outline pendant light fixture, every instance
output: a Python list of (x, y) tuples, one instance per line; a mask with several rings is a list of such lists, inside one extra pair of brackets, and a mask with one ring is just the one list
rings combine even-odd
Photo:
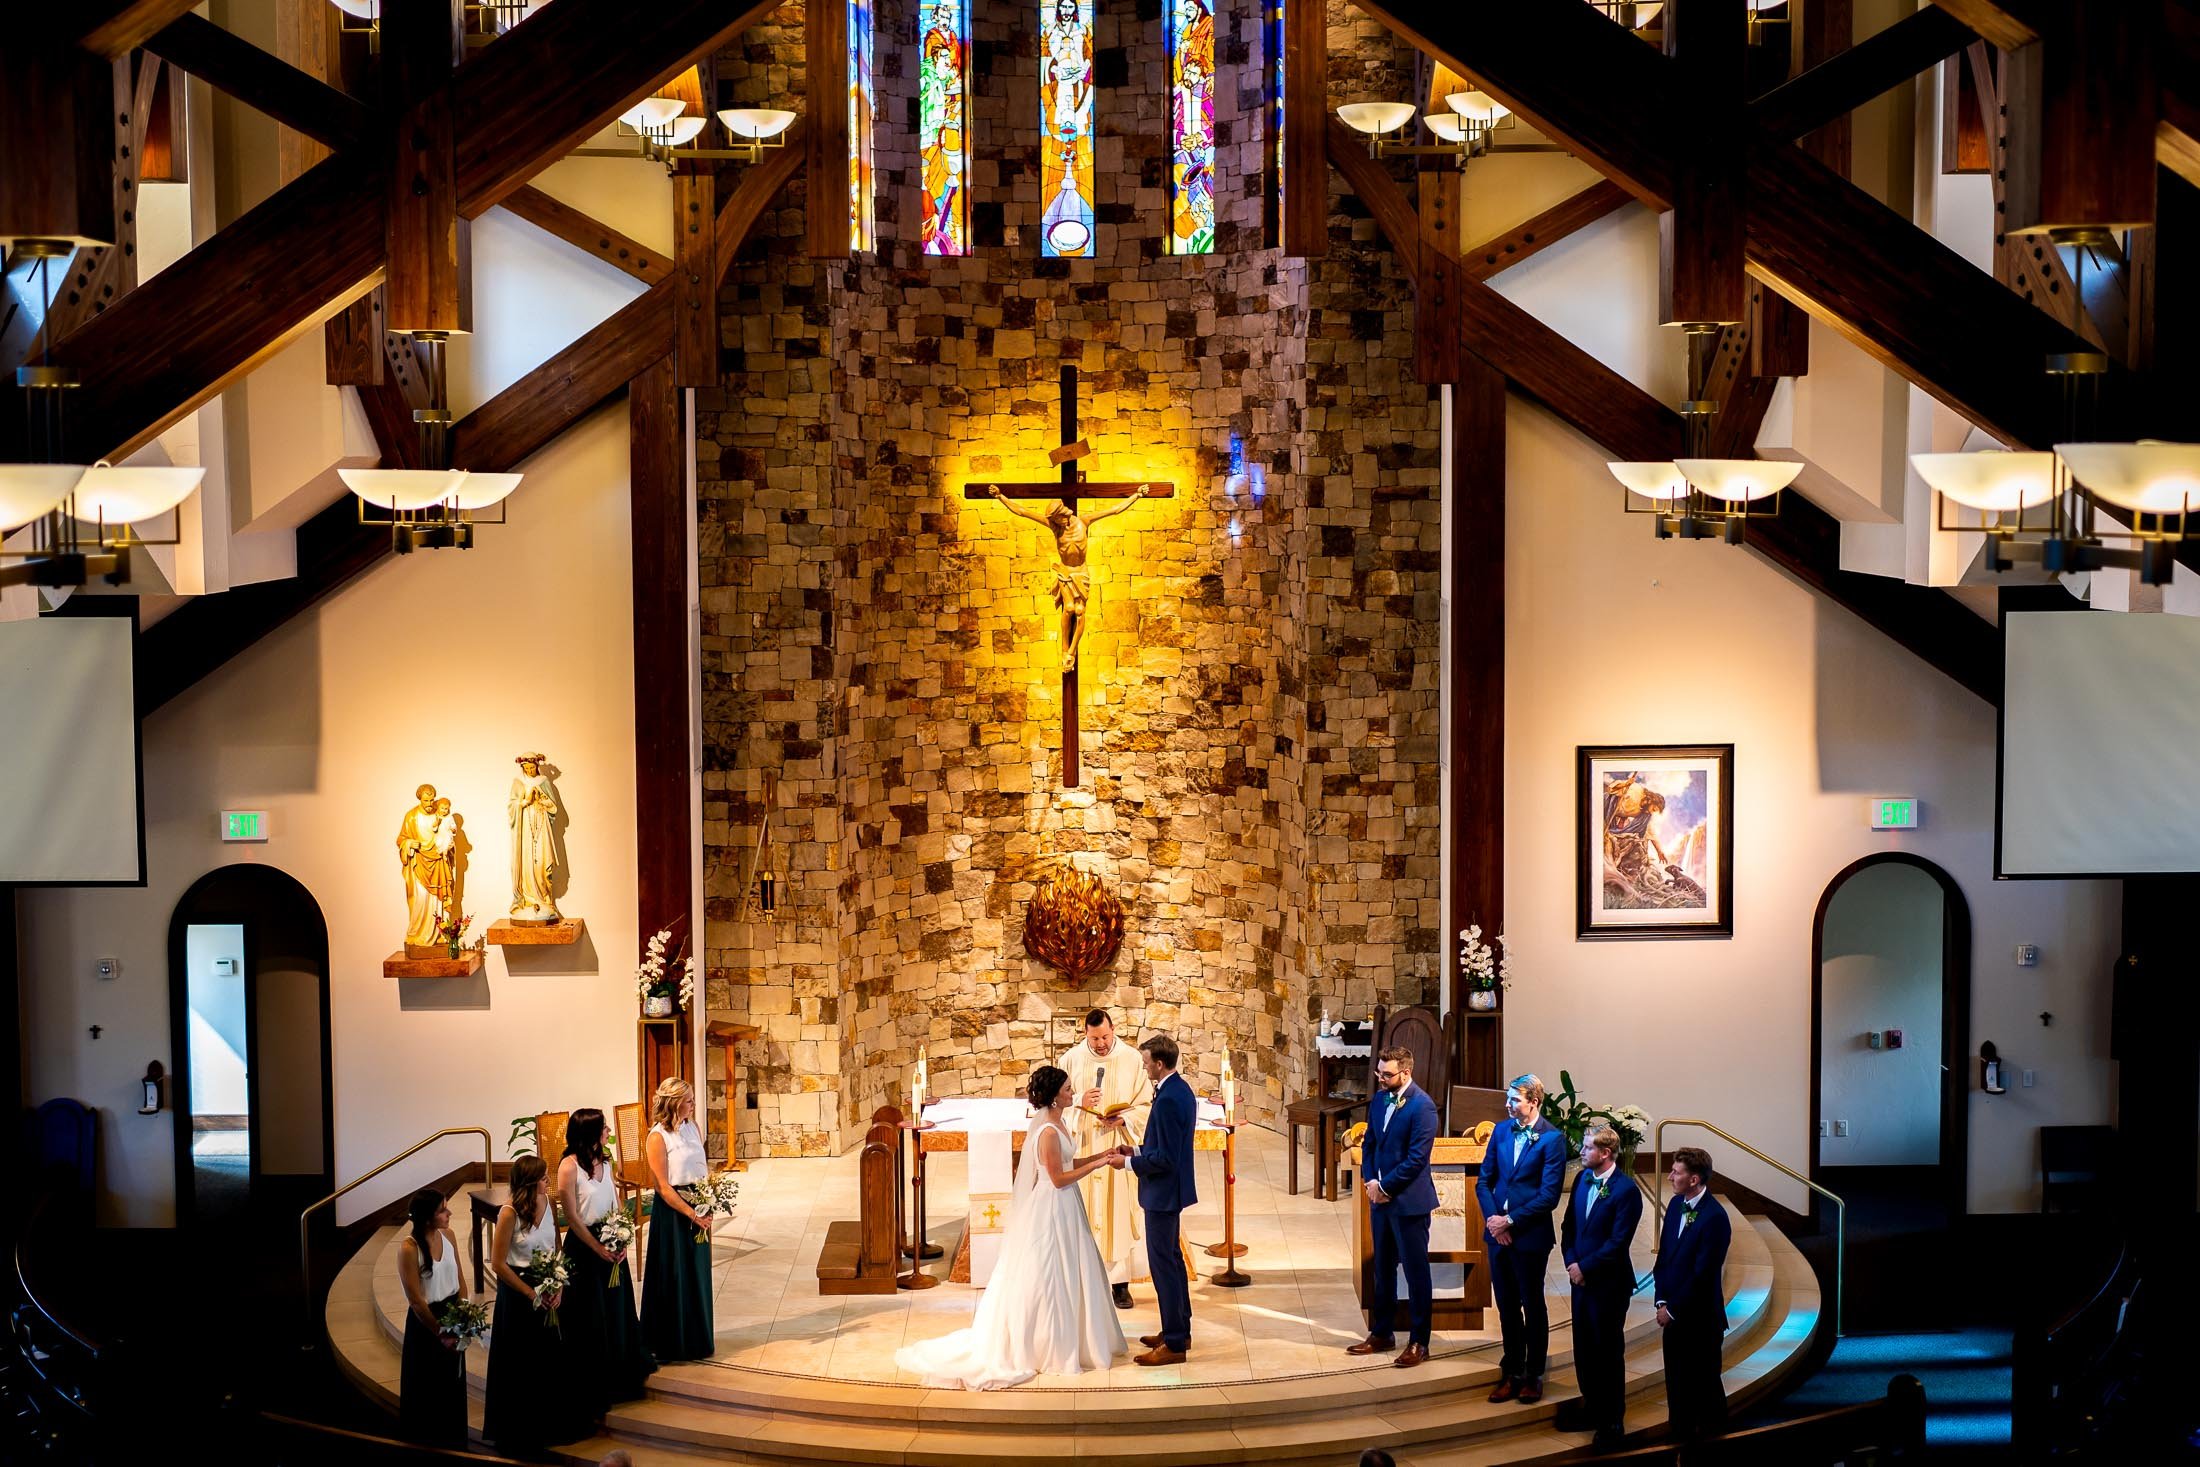
[(1412, 125), (1418, 111), (1410, 102), (1366, 101), (1342, 104), (1335, 110), (1340, 121), (1369, 138), (1370, 157), (1426, 156), (1454, 158), (1463, 167), (1470, 158), (1492, 150), (1492, 133), (1501, 126), (1511, 126), (1511, 110), (1483, 91), (1468, 89), (1445, 96), (1446, 112), (1432, 112), (1420, 120), (1441, 143), (1433, 145), (1416, 145), (1386, 136)]
[[(2052, 452), (1990, 450), (1911, 455), (1911, 463), (1936, 496), (1935, 528), (1986, 535), (1986, 565), (1998, 573), (2022, 560), (2057, 574), (2107, 569), (2136, 569), (2144, 585), (2164, 585), (2174, 577), (2176, 549), (2190, 534), (2190, 517), (2200, 509), (2200, 445), (2144, 440), (2123, 443), (2084, 441), (2098, 415), (2099, 388), (2108, 368), (2104, 354), (2081, 352), (2050, 355), (2046, 369), (2059, 386), (2066, 441), (2056, 443)], [(2096, 507), (2104, 504), (2119, 510), (2127, 525), (2102, 529)], [(1950, 503), (1976, 514), (1975, 523), (1950, 519)]]
[(1610, 462), (1606, 467), (1624, 485), (1623, 504), (1627, 512), (1652, 514), (1656, 538), (1698, 539), (1719, 536), (1731, 544), (1742, 544), (1746, 520), (1778, 517), (1778, 495), (1801, 473), (1799, 462), (1750, 458), (1716, 458), (1709, 453), (1718, 403), (1708, 396), (1709, 377), (1721, 323), (1682, 323), (1687, 343), (1690, 398), (1678, 405), (1683, 424), (1683, 455), (1672, 461)]
[(726, 148), (700, 148), (691, 146), (708, 125), (705, 116), (684, 114), (688, 103), (679, 97), (651, 95), (618, 117), (614, 133), (636, 140), (632, 148), (577, 148), (570, 156), (625, 158), (662, 163), (671, 172), (682, 161), (717, 161), (760, 162), (765, 153), (786, 147), (785, 134), (796, 119), (796, 112), (772, 108), (728, 108), (716, 113), (731, 142)]
[[(427, 388), (428, 403), (412, 413), (419, 432), (419, 468), (339, 469), (340, 478), (359, 500), (358, 523), (391, 528), (393, 550), (402, 555), (418, 549), (473, 548), (475, 525), (506, 523), (502, 505), (523, 478), (519, 473), (477, 473), (452, 468), (449, 436), (453, 418), (449, 405), (447, 370), (448, 331), (422, 331), (410, 333)], [(492, 507), (499, 512), (494, 520), (474, 518)]]
[(149, 540), (134, 533), (133, 526), (174, 511), (203, 480), (204, 468), (192, 466), (86, 465), (55, 462), (64, 449), (66, 400), (79, 384), (74, 371), (50, 363), (51, 263), (69, 256), (74, 246), (60, 240), (16, 240), (13, 252), (35, 262), (36, 286), (42, 315), (35, 343), (37, 364), (19, 366), (16, 376), (25, 404), (31, 461), (0, 465), (0, 538), (28, 529), (29, 543), (13, 550), (0, 545), (0, 586), (82, 587), (96, 577), (116, 586), (128, 583), (132, 547), (177, 544), (180, 534)]

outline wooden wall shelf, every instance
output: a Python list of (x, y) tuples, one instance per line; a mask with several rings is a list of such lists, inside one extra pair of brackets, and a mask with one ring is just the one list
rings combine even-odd
[(456, 960), (446, 956), (424, 957), (410, 957), (402, 948), (383, 962), (383, 976), (394, 978), (465, 978), (484, 970), (485, 962), (484, 953), (478, 948), (465, 951)]
[(583, 919), (565, 918), (551, 924), (519, 923), (505, 918), (490, 924), (486, 939), (490, 945), (507, 946), (560, 946), (577, 944), (582, 936)]

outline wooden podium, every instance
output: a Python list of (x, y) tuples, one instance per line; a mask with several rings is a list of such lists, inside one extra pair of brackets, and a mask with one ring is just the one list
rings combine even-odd
[[(1486, 1146), (1471, 1137), (1437, 1137), (1432, 1146), (1430, 1168), (1462, 1168), (1468, 1183), (1465, 1195), (1465, 1248), (1457, 1249), (1430, 1248), (1431, 1265), (1453, 1263), (1464, 1267), (1463, 1289), (1459, 1297), (1436, 1297), (1432, 1304), (1432, 1324), (1439, 1329), (1480, 1329), (1491, 1298), (1484, 1220), (1474, 1188)], [(1348, 1158), (1354, 1170), (1355, 1297), (1365, 1312), (1372, 1289), (1373, 1259), (1371, 1212), (1364, 1185), (1360, 1185), (1359, 1148), (1352, 1148)], [(1406, 1302), (1401, 1291), (1395, 1320), (1387, 1325), (1370, 1319), (1370, 1333), (1390, 1333), (1409, 1327)]]

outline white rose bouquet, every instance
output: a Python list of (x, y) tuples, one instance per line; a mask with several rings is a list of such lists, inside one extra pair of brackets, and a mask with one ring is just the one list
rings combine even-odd
[[(721, 1170), (711, 1173), (701, 1181), (681, 1185), (676, 1189), (684, 1200), (699, 1214), (710, 1218), (731, 1217), (734, 1213), (739, 1187), (738, 1177), (730, 1171)], [(707, 1236), (699, 1232), (697, 1241), (707, 1243)]]
[(535, 1290), (534, 1307), (545, 1314), (547, 1323), (554, 1330), (559, 1329), (559, 1316), (554, 1302), (570, 1282), (569, 1266), (562, 1251), (537, 1248), (532, 1251), (529, 1263), (520, 1271), (522, 1279)]
[(474, 1344), (485, 1344), (489, 1338), (490, 1312), (484, 1305), (466, 1298), (461, 1293), (437, 1302), (432, 1306), (439, 1331), (452, 1337), (458, 1348), (462, 1350)]
[[(636, 1231), (633, 1221), (623, 1207), (615, 1207), (593, 1226), (592, 1231), (598, 1242), (614, 1255), (621, 1255), (630, 1247)], [(623, 1280), (623, 1262), (614, 1261), (607, 1282), (607, 1287), (616, 1289)]]

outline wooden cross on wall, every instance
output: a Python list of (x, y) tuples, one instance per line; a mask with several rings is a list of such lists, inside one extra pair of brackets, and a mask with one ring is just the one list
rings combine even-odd
[[(1047, 525), (1056, 537), (1058, 556), (1055, 597), (1064, 614), (1064, 658), (1062, 670), (1062, 777), (1065, 788), (1079, 785), (1077, 648), (1090, 612), (1089, 579), (1085, 568), (1087, 520), (1077, 515), (1080, 498), (1127, 500), (1174, 497), (1173, 484), (1089, 481), (1082, 477), (1077, 462), (1091, 454), (1091, 444), (1078, 435), (1077, 368), (1065, 363), (1060, 370), (1060, 446), (1048, 455), (1060, 472), (1055, 482), (967, 482), (964, 487), (965, 500), (1001, 499), (1012, 512)], [(1059, 522), (1017, 507), (1013, 501), (1057, 500), (1068, 513)], [(1093, 522), (1131, 507), (1125, 503), (1090, 517)]]

